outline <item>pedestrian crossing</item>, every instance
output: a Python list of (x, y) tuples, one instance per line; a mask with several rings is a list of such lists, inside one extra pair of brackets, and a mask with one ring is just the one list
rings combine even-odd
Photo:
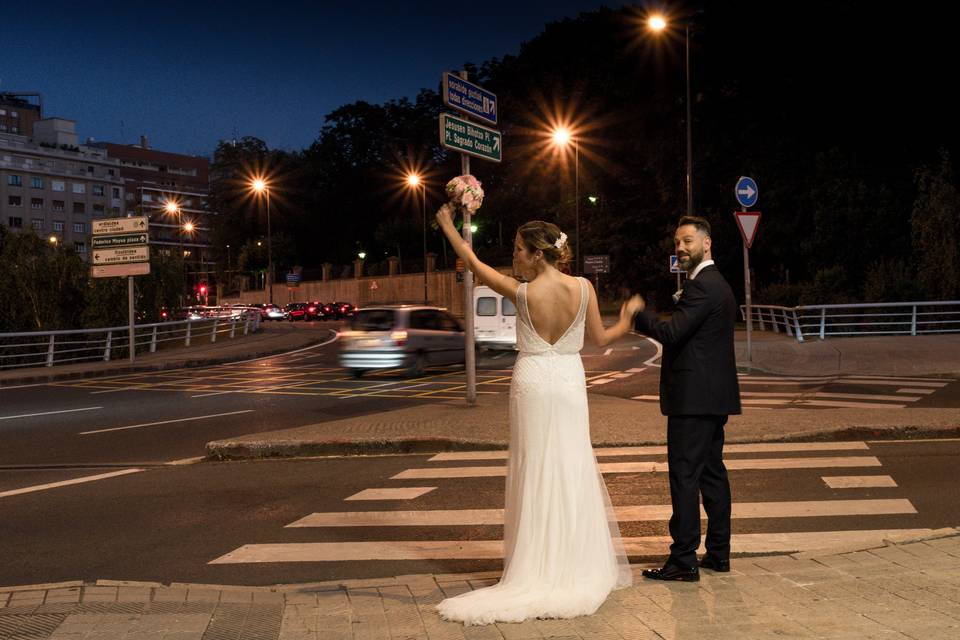
[[(430, 563), (428, 571), (436, 571), (436, 561), (498, 561), (503, 557), (502, 532), (504, 509), (488, 507), (491, 494), (502, 500), (506, 450), (444, 452), (429, 456), (411, 456), (410, 467), (383, 479), (381, 484), (343, 497), (344, 509), (312, 512), (277, 527), (274, 540), (250, 542), (211, 560), (210, 564), (371, 561), (420, 561)], [(737, 553), (772, 553), (814, 550), (849, 544), (878, 544), (892, 536), (928, 533), (929, 529), (917, 526), (919, 514), (911, 500), (903, 495), (893, 477), (883, 472), (883, 464), (867, 442), (836, 442), (729, 444), (725, 449), (725, 460), (734, 487), (732, 552)], [(624, 544), (628, 554), (636, 558), (662, 557), (671, 543), (666, 529), (671, 513), (670, 501), (649, 503), (618, 504), (634, 493), (612, 492), (615, 515), (625, 533)], [(636, 446), (595, 448), (600, 470), (610, 483), (615, 474), (656, 474), (643, 479), (667, 487), (666, 446)], [(736, 493), (739, 474), (752, 474), (750, 486), (790, 482), (790, 499), (760, 499)], [(798, 500), (800, 486), (818, 499)], [(847, 528), (833, 530), (822, 523), (846, 523)], [(458, 508), (435, 508), (453, 503)], [(652, 460), (615, 460), (622, 457)], [(661, 497), (666, 491), (652, 491)], [(646, 535), (626, 535), (640, 531)]]
[[(952, 383), (955, 379), (878, 376), (771, 376), (741, 374), (739, 378), (741, 402), (744, 408), (769, 409), (820, 409), (843, 408), (868, 409), (902, 409), (921, 401)], [(631, 399), (646, 402), (659, 402), (659, 395), (637, 395)]]

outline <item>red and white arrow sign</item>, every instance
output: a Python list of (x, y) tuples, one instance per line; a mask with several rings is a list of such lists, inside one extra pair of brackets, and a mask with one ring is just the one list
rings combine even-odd
[(745, 245), (749, 249), (751, 246), (758, 228), (761, 215), (761, 212), (751, 211), (749, 212), (735, 212), (737, 223)]

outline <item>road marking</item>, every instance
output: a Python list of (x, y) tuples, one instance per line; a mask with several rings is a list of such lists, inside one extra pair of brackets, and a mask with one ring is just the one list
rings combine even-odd
[[(786, 469), (798, 469), (844, 467), (870, 467), (881, 466), (880, 460), (872, 456), (858, 456), (854, 457), (842, 457), (730, 459), (724, 461), (727, 470)], [(395, 480), (479, 477), (502, 477), (506, 475), (506, 466), (477, 466), (475, 467), (456, 467), (408, 469), (390, 477)], [(598, 463), (600, 473), (647, 473), (668, 471), (668, 464), (664, 462), (623, 462), (619, 463)]]
[[(471, 509), (467, 510), (378, 511), (314, 513), (288, 525), (287, 528), (344, 527), (355, 526), (461, 526), (502, 525), (504, 521), (504, 509)], [(731, 517), (735, 519), (756, 518), (791, 518), (915, 514), (916, 510), (908, 499), (866, 499), (862, 500), (844, 500), (736, 503), (732, 505)], [(668, 504), (651, 505), (618, 506), (614, 508), (618, 522), (668, 521), (672, 514), (672, 506)], [(701, 518), (706, 518), (706, 514), (701, 507)]]
[[(728, 444), (724, 446), (724, 453), (757, 453), (795, 451), (827, 451), (850, 450), (865, 450), (870, 449), (865, 442), (811, 442), (809, 443), (765, 443), (743, 444)], [(429, 462), (476, 460), (487, 460), (508, 459), (508, 450), (495, 450), (493, 451), (472, 451), (439, 453), (429, 458)], [(666, 455), (667, 451), (667, 446), (639, 446), (629, 447), (595, 448), (594, 452), (598, 457), (611, 456)]]
[(640, 368), (632, 368), (625, 371), (628, 373), (639, 373), (644, 371), (647, 369), (644, 367)]
[(897, 487), (898, 485), (890, 475), (871, 475), (869, 476), (826, 476), (822, 478), (826, 485), (832, 489), (853, 488), (864, 488)]
[(920, 387), (937, 389), (947, 386), (947, 382), (924, 382), (909, 380), (902, 380), (898, 381), (890, 380), (880, 380), (857, 378), (842, 378), (835, 381), (840, 384), (858, 384), (884, 386), (895, 386), (899, 387), (908, 384), (915, 387)]
[(927, 394), (931, 394), (935, 392), (935, 389), (927, 389), (905, 388), (897, 389), (897, 393)]
[(847, 398), (853, 400), (870, 400), (872, 399), (890, 401), (916, 401), (922, 399), (921, 397), (905, 396), (897, 396), (873, 394), (867, 394), (820, 392), (791, 394), (788, 392), (751, 392), (741, 391), (741, 397), (755, 397), (786, 398), (798, 400), (805, 400), (809, 398), (835, 398), (840, 399)]
[(648, 367), (655, 367), (660, 368), (661, 364), (654, 364), (654, 361), (660, 359), (663, 353), (663, 349), (662, 344), (653, 339), (649, 337), (645, 337), (646, 340), (654, 345), (657, 349), (657, 353), (642, 364)]
[(111, 428), (90, 431), (80, 432), (79, 435), (87, 435), (139, 428), (179, 422), (193, 421), (210, 418), (234, 415), (247, 413), (255, 411), (254, 410), (242, 410), (230, 412), (191, 417), (161, 421)]
[(374, 488), (363, 490), (344, 499), (348, 501), (367, 500), (408, 500), (417, 498), (436, 489), (438, 487), (405, 487), (401, 488)]
[[(423, 540), (417, 541), (403, 540), (399, 541), (265, 544), (248, 544), (213, 560), (207, 564), (358, 561), (466, 559), (500, 559), (503, 555), (503, 540), (449, 540), (445, 541)], [(733, 534), (730, 549), (735, 553), (783, 553), (825, 549), (850, 545), (882, 545), (884, 540), (899, 536), (916, 536), (929, 534), (932, 529), (892, 529), (886, 530), (801, 532), (785, 533)], [(669, 536), (623, 537), (626, 554), (633, 556), (663, 555), (668, 549), (671, 540)]]
[(589, 383), (592, 386), (600, 385), (609, 383), (614, 381), (613, 379), (609, 378), (601, 378), (603, 379), (598, 379), (594, 380)]
[(896, 409), (903, 409), (907, 405), (899, 404), (873, 403), (859, 402), (830, 401), (826, 400), (809, 400), (801, 399), (796, 402), (802, 406), (817, 406), (826, 407), (849, 408)]
[(32, 486), (8, 491), (0, 492), (0, 498), (18, 495), (72, 485), (86, 483), (140, 472), (145, 469), (129, 469), (90, 476), (86, 476), (58, 482)]
[(45, 412), (4, 416), (0, 416), (0, 420), (8, 420), (22, 418), (43, 416), (68, 413), (102, 409), (102, 406), (97, 406), (93, 407), (89, 407)]
[(165, 463), (168, 466), (181, 466), (190, 465), (202, 462), (206, 459), (204, 456), (197, 456), (199, 457), (194, 457), (175, 460), (169, 461)]
[[(907, 408), (905, 404), (836, 401), (826, 400), (807, 399), (801, 396), (793, 396), (781, 393), (774, 393), (768, 394), (780, 397), (763, 399), (747, 397), (754, 394), (742, 393), (741, 404), (745, 406), (752, 405), (761, 405), (779, 407), (801, 408), (807, 406), (850, 408), (895, 409)], [(632, 396), (632, 400), (659, 402), (659, 396), (655, 395)], [(910, 401), (909, 396), (898, 399)]]

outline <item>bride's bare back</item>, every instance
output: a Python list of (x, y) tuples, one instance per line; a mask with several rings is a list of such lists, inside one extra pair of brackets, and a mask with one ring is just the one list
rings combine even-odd
[(550, 344), (556, 343), (570, 327), (576, 318), (579, 311), (581, 300), (581, 287), (577, 278), (555, 272), (551, 274), (542, 274), (527, 285), (527, 304), (533, 328), (542, 339)]

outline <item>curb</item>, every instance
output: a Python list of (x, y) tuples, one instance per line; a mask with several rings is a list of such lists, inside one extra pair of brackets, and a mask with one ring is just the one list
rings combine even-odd
[[(257, 440), (245, 441), (220, 440), (206, 443), (207, 461), (232, 461), (308, 457), (425, 454), (464, 451), (505, 450), (509, 447), (505, 442), (459, 439), (438, 437), (355, 440), (344, 439), (309, 441), (298, 440), (282, 441)], [(924, 427), (908, 426), (887, 428), (863, 427), (847, 427), (817, 434), (785, 435), (781, 437), (758, 439), (728, 438), (727, 444), (752, 444), (760, 442), (814, 442), (856, 440), (903, 440), (950, 436), (960, 437), (960, 425), (952, 427)], [(666, 445), (666, 438), (659, 440), (620, 442), (594, 442), (594, 447), (618, 447)]]
[[(269, 349), (252, 353), (225, 357), (186, 360), (148, 365), (136, 365), (107, 369), (61, 373), (39, 374), (27, 377), (17, 378), (0, 381), (0, 389), (10, 386), (25, 384), (62, 381), (83, 378), (98, 378), (124, 374), (187, 368), (197, 368), (207, 366), (212, 366), (244, 360), (273, 356), (292, 350), (290, 346), (281, 348)], [(317, 345), (324, 339), (313, 339), (301, 345), (294, 346), (293, 349), (301, 349)]]

